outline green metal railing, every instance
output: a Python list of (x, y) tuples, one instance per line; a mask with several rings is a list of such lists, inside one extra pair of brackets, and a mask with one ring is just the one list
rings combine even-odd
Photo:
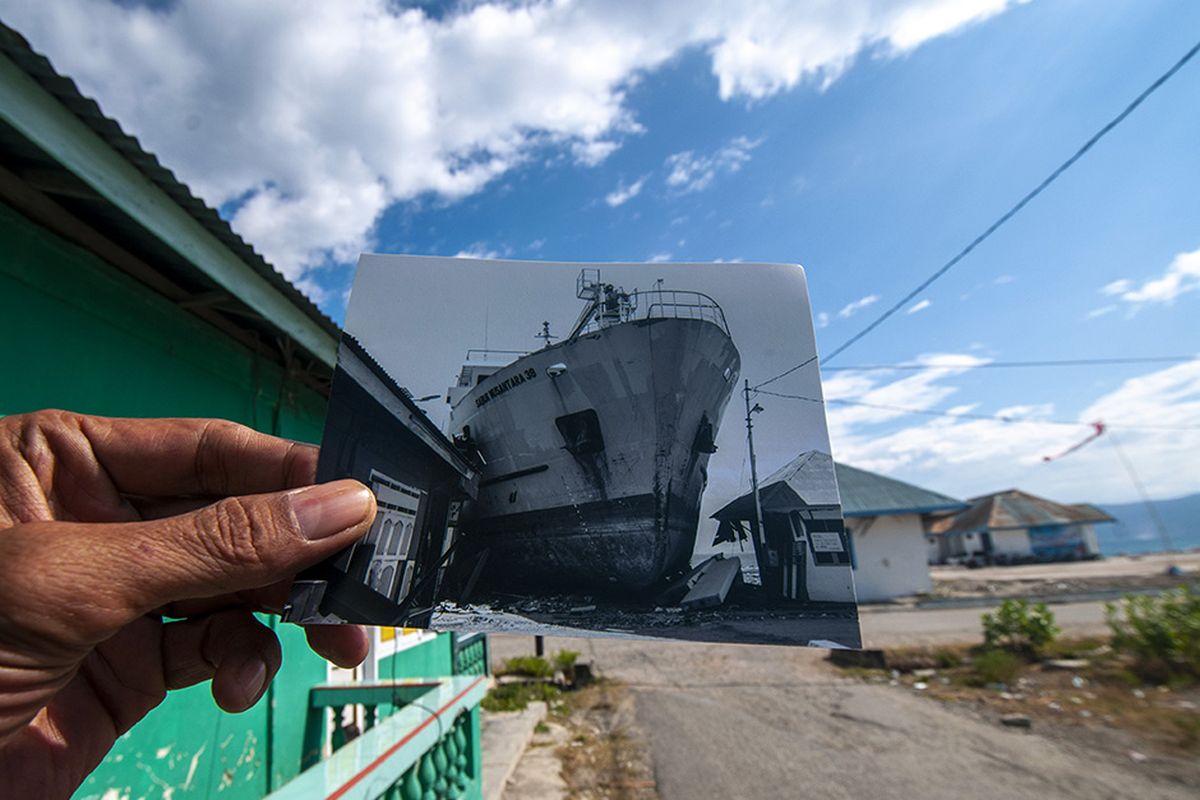
[[(460, 675), (441, 679), (385, 682), (369, 684), (328, 684), (312, 688), (305, 734), (304, 772), (269, 796), (269, 800), (294, 800), (316, 798), (366, 800), (445, 800), (480, 797), (482, 759), (479, 750), (479, 704), (486, 690), (485, 676)], [(464, 653), (473, 653), (478, 644), (467, 641)]]
[(465, 635), (452, 634), (453, 660), (453, 671), (455, 675), (477, 675), (485, 676), (490, 674), (490, 654), (487, 635), (483, 633), (474, 633)]

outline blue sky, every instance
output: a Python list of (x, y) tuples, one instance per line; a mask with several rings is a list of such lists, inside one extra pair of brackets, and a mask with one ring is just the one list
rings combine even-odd
[[(429, 15), (368, 0), (303, 8), (304, 4), (171, 3), (155, 11), (97, 0), (37, 5), (0, 0), (2, 16), (232, 221), (237, 229), (340, 319), (358, 251), (589, 261), (669, 259), (800, 262), (807, 270), (820, 347), (827, 353), (937, 267), (1033, 186), (1200, 38), (1200, 5), (1180, 2), (1051, 0), (899, 0), (890, 4), (694, 4), (451, 5)], [(1022, 214), (918, 299), (922, 307), (898, 315), (833, 362), (833, 366), (921, 361), (929, 368), (916, 373), (826, 372), (826, 395), (908, 407), (1022, 417), (1028, 423), (947, 420), (866, 408), (830, 408), (835, 456), (952, 494), (969, 495), (1016, 485), (1063, 500), (1130, 501), (1134, 489), (1105, 440), (1051, 465), (1038, 461), (1088, 433), (1044, 420), (1109, 421), (1154, 495), (1166, 497), (1200, 490), (1200, 370), (1193, 364), (1029, 370), (975, 369), (982, 361), (1197, 353), (1200, 349), (1200, 191), (1200, 61), (1189, 65)], [(786, 413), (787, 399), (761, 398), (767, 413)]]

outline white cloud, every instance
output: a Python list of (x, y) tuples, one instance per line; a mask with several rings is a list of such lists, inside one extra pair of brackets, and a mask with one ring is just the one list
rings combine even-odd
[(929, 307), (932, 303), (927, 299), (922, 299), (907, 309), (905, 314), (915, 314)]
[(1086, 319), (1092, 319), (1106, 315), (1118, 309), (1118, 306), (1114, 304), (1107, 305), (1095, 308), (1087, 312)]
[(831, 404), (827, 410), (831, 438), (836, 440), (841, 433), (849, 434), (855, 426), (881, 424), (908, 416), (909, 412), (902, 409), (930, 410), (956, 392), (956, 388), (936, 383), (945, 378), (961, 374), (989, 361), (969, 354), (925, 354), (916, 359), (925, 369), (907, 374), (890, 382), (881, 382), (880, 376), (888, 376), (892, 373), (841, 371), (823, 381), (823, 393), (828, 400), (851, 400), (865, 405)]
[[(926, 417), (901, 411), (830, 404), (827, 410), (835, 456), (847, 463), (889, 474), (956, 496), (962, 497), (1016, 486), (1061, 501), (1125, 502), (1137, 495), (1110, 442), (1114, 434), (1154, 497), (1168, 497), (1196, 491), (1195, 454), (1200, 447), (1200, 362), (1189, 362), (1127, 380), (1117, 388), (1100, 396), (1073, 417), (1057, 413), (1051, 404), (1027, 403), (992, 410), (977, 404), (958, 404), (949, 410), (1006, 417), (1020, 422), (968, 418)], [(943, 401), (960, 391), (946, 381), (964, 370), (941, 366), (893, 380), (890, 374), (841, 372), (825, 384), (827, 398), (846, 397), (881, 405), (941, 411)], [(1063, 451), (1089, 434), (1087, 424), (1100, 419), (1110, 424), (1112, 434), (1058, 462), (1042, 463), (1042, 457)], [(1064, 417), (1080, 422), (1078, 427), (1064, 426), (1050, 421)], [(954, 362), (945, 358), (926, 362), (944, 365)]]
[[(805, 84), (827, 87), (866, 49), (883, 58), (902, 54), (933, 38), (995, 15), (1011, 4), (1008, 0), (916, 0), (803, 3), (775, 0), (735, 3), (701, 0), (689, 3), (598, 0), (504, 3), (465, 2), (435, 16), (385, 0), (260, 0), (179, 0), (158, 9), (92, 0), (31, 3), (24, 0), (0, 0), (0, 13), (211, 204), (232, 210), (232, 225), (292, 279), (331, 261), (347, 261), (371, 242), (375, 224), (386, 207), (428, 195), (450, 202), (479, 191), (497, 177), (543, 152), (565, 153), (582, 165), (597, 165), (641, 128), (628, 104), (628, 91), (643, 77), (689, 48), (707, 52), (721, 98), (756, 100)], [(749, 156), (746, 142), (725, 153), (680, 163), (679, 187), (701, 188), (711, 171), (734, 170)]]
[(864, 46), (881, 45), (884, 54), (898, 54), (912, 50), (930, 39), (1001, 12), (1012, 3), (1005, 0), (922, 0), (918, 2), (873, 3), (855, 2), (825, 3), (800, 3), (789, 0), (765, 2), (726, 3), (713, 17), (698, 9), (698, 3), (680, 5), (686, 13), (696, 8), (697, 26), (712, 29), (716, 40), (709, 48), (722, 99), (744, 96), (751, 99), (762, 99), (810, 80), (825, 89), (846, 71)]
[(1111, 282), (1100, 288), (1100, 293), (1110, 296), (1116, 296), (1128, 291), (1132, 285), (1132, 280), (1122, 278)]
[(485, 243), (481, 242), (477, 242), (454, 254), (454, 258), (492, 259), (496, 259), (503, 256), (498, 250), (487, 247)]
[(648, 174), (642, 176), (635, 181), (627, 185), (623, 182), (618, 183), (617, 188), (605, 196), (605, 203), (611, 207), (616, 207), (621, 205), (638, 195), (642, 189), (649, 176)]
[(872, 294), (863, 297), (848, 304), (836, 313), (839, 318), (849, 318), (861, 310), (873, 304), (879, 300), (879, 296)]
[(829, 313), (821, 311), (817, 314), (814, 321), (816, 329), (822, 329), (828, 326), (831, 320)]
[(1123, 301), (1133, 304), (1156, 303), (1172, 304), (1180, 295), (1200, 289), (1200, 248), (1189, 252), (1182, 252), (1177, 254), (1160, 277), (1147, 280), (1135, 288), (1133, 282), (1127, 279), (1117, 280), (1103, 287), (1101, 291), (1105, 294), (1118, 297)]
[(698, 155), (689, 150), (673, 154), (667, 157), (665, 164), (668, 173), (665, 179), (667, 185), (681, 194), (702, 190), (708, 187), (719, 174), (730, 174), (739, 171), (744, 164), (750, 160), (750, 151), (762, 143), (762, 139), (752, 140), (740, 135), (711, 155)]
[(1006, 274), (1003, 274), (998, 276), (993, 280), (993, 284), (998, 285), (1002, 285), (1010, 283), (1015, 280), (1014, 276)]
[(668, 262), (672, 259), (672, 254), (668, 252), (652, 254), (647, 260), (651, 263), (661, 263)]
[(594, 141), (579, 141), (572, 143), (571, 149), (577, 163), (590, 167), (599, 165), (620, 146), (618, 142), (607, 140), (598, 140)]

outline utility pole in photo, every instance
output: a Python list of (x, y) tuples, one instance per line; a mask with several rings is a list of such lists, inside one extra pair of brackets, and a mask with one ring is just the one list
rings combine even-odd
[(755, 512), (754, 524), (755, 528), (754, 533), (759, 544), (765, 547), (765, 534), (763, 526), (763, 521), (752, 430), (753, 429), (752, 418), (753, 414), (764, 410), (757, 402), (751, 408), (750, 401), (751, 392), (747, 378), (744, 384), (744, 394), (746, 409), (746, 422), (752, 490)]

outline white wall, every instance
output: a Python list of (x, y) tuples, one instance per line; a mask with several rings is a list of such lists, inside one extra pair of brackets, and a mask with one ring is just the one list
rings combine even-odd
[(941, 564), (945, 557), (942, 551), (944, 546), (944, 537), (940, 535), (926, 533), (927, 553), (927, 564)]
[(1086, 523), (1079, 526), (1082, 533), (1083, 540), (1087, 548), (1089, 555), (1098, 555), (1100, 551), (1094, 525), (1090, 523)]
[(1032, 556), (1032, 548), (1027, 528), (1007, 530), (992, 530), (991, 535), (993, 546), (993, 556), (1004, 555), (1026, 557)]
[(929, 550), (920, 516), (915, 514), (907, 514), (872, 518), (851, 518), (846, 521), (852, 532), (856, 565), (854, 575), (855, 587), (859, 601), (866, 602), (883, 600), (930, 591), (932, 587), (928, 565)]

